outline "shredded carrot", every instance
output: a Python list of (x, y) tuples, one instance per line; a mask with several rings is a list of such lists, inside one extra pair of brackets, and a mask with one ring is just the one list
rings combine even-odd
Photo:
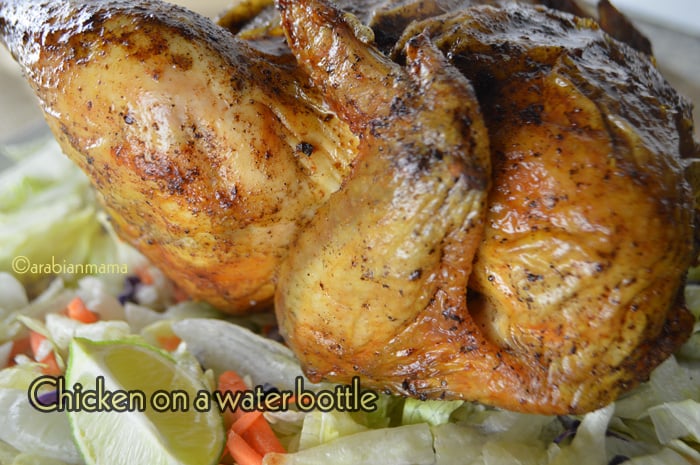
[(265, 418), (261, 415), (241, 436), (256, 450), (263, 455), (264, 455), (270, 452), (285, 453), (286, 451), (273, 431)]
[(98, 322), (100, 316), (87, 308), (83, 301), (80, 297), (76, 297), (67, 305), (67, 316), (72, 319), (86, 324)]
[(246, 412), (239, 416), (231, 426), (231, 430), (240, 435), (244, 434), (262, 415), (262, 411), (252, 411), (250, 412)]
[[(231, 412), (230, 417), (226, 418), (227, 422), (230, 426), (228, 447), (232, 456), (236, 459), (236, 455), (231, 448), (231, 444), (238, 444), (242, 441), (249, 447), (262, 457), (270, 452), (286, 453), (282, 445), (267, 421), (261, 412), (252, 412), (252, 415), (242, 411), (238, 411)], [(247, 386), (241, 377), (233, 371), (228, 370), (220, 375), (219, 380), (219, 390), (235, 392), (247, 390)]]
[(244, 391), (248, 389), (246, 383), (235, 371), (229, 370), (225, 371), (219, 376), (218, 385), (220, 391), (230, 391), (234, 393), (240, 391)]
[[(223, 392), (228, 391), (234, 393), (238, 391), (243, 391), (247, 389), (247, 386), (241, 377), (233, 371), (225, 371), (220, 376), (218, 382), (218, 389)], [(237, 418), (237, 415), (241, 412), (232, 412), (228, 409), (223, 412), (225, 426), (228, 428), (234, 423)]]
[(136, 270), (136, 274), (140, 280), (142, 284), (146, 285), (150, 285), (154, 284), (154, 278), (147, 265)]
[(26, 336), (19, 339), (14, 340), (12, 348), (9, 356), (8, 363), (9, 366), (15, 366), (15, 357), (20, 354), (27, 354), (31, 349), (30, 341), (30, 337)]
[(180, 344), (181, 340), (178, 336), (174, 335), (168, 336), (157, 336), (157, 342), (162, 348), (171, 352), (176, 350)]
[(240, 436), (234, 432), (230, 430), (227, 440), (227, 448), (234, 460), (239, 465), (261, 465), (263, 456), (255, 450)]
[(32, 356), (36, 359), (38, 353), (41, 345), (46, 338), (45, 336), (35, 331), (30, 331), (29, 336), (29, 342)]
[(57, 376), (61, 374), (62, 372), (57, 362), (54, 352), (52, 351), (47, 355), (41, 359), (37, 359), (41, 345), (46, 338), (46, 337), (39, 333), (34, 331), (30, 331), (29, 342), (32, 354), (35, 360), (43, 365), (42, 373), (48, 375)]
[(58, 376), (62, 374), (62, 370), (60, 368), (57, 362), (54, 352), (52, 352), (39, 362), (45, 366), (42, 369), (42, 373), (46, 375), (54, 376)]

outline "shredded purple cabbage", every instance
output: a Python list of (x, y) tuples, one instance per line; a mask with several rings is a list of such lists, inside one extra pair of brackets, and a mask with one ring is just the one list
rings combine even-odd
[(623, 463), (629, 460), (629, 457), (624, 456), (620, 455), (615, 455), (610, 461), (608, 465), (618, 465)]
[(137, 289), (141, 282), (141, 279), (137, 276), (127, 276), (124, 281), (124, 285), (123, 290), (118, 296), (119, 302), (123, 305), (128, 302), (135, 302), (135, 297)]
[(580, 426), (580, 420), (565, 416), (559, 416), (558, 419), (564, 428), (564, 431), (554, 438), (554, 443), (559, 444), (567, 439), (574, 437), (576, 435), (578, 427)]
[(55, 405), (58, 401), (58, 392), (55, 390), (51, 391), (48, 391), (39, 395), (37, 399), (38, 403), (44, 406), (50, 406)]

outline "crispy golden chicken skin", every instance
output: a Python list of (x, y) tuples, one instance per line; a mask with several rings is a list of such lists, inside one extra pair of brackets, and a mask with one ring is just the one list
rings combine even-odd
[[(479, 7), (410, 26), (397, 48), (406, 58), (409, 72), (416, 64), (412, 43), (428, 34), (477, 86), (490, 132), (493, 173), (484, 240), (479, 244), (472, 270), (470, 251), (480, 223), (460, 221), (446, 212), (461, 212), (440, 197), (446, 178), (436, 163), (427, 179), (402, 169), (407, 164), (394, 163), (394, 173), (381, 175), (367, 167), (387, 156), (401, 160), (430, 159), (430, 147), (444, 153), (431, 130), (447, 135), (457, 101), (472, 115), (477, 107), (457, 90), (430, 86), (422, 93), (406, 87), (412, 80), (397, 73), (394, 65), (353, 37), (351, 25), (344, 22), (341, 13), (310, 0), (303, 3), (278, 0), (291, 47), (341, 117), (353, 125), (362, 117), (370, 119), (370, 128), (385, 125), (393, 131), (363, 133), (362, 144), (381, 146), (372, 157), (361, 151), (356, 169), (300, 235), (284, 265), (275, 303), (283, 333), (313, 378), (347, 381), (360, 374), (365, 384), (425, 398), (465, 398), (519, 410), (546, 413), (586, 411), (604, 405), (639, 382), (685, 338), (693, 325), (681, 295), (684, 274), (691, 262), (693, 202), (690, 189), (683, 177), (679, 154), (685, 150), (676, 134), (686, 129), (685, 110), (644, 56), (607, 38), (592, 22), (537, 9)], [(441, 83), (452, 68), (435, 60), (420, 73), (422, 82)], [(461, 143), (472, 163), (482, 159), (477, 146)], [(458, 130), (466, 140), (480, 135), (477, 126)], [(362, 90), (366, 88), (385, 89), (369, 100)], [(422, 109), (437, 105), (443, 111), (426, 115)], [(403, 194), (402, 182), (410, 182), (412, 196)], [(475, 204), (466, 217), (481, 218)], [(467, 206), (474, 190), (464, 192)], [(512, 41), (516, 33), (528, 41)], [(657, 109), (651, 122), (648, 114), (651, 108)], [(640, 86), (628, 97), (629, 86)], [(638, 91), (653, 88), (652, 96)], [(478, 161), (483, 173), (488, 165)]]
[(16, 57), (40, 99), (49, 124), (64, 150), (92, 179), (119, 235), (134, 245), (190, 295), (234, 313), (270, 303), (274, 290), (273, 275), (297, 230), (340, 185), (354, 156), (357, 138), (326, 109), (316, 91), (295, 75), (295, 65), (260, 53), (193, 12), (155, 1), (1, 1), (0, 26), (5, 43)]
[[(411, 22), (418, 21), (446, 14), (464, 10), (470, 7), (482, 5), (504, 6), (514, 0), (335, 0), (334, 4), (340, 9), (350, 13), (373, 30), (375, 45), (384, 52), (391, 49)], [(273, 0), (234, 0), (232, 4), (218, 19), (218, 23), (241, 37), (254, 40), (270, 33), (278, 35), (279, 17), (275, 9)], [(620, 12), (608, 0), (598, 0), (596, 19), (602, 29), (615, 38), (647, 54), (651, 54), (651, 45), (649, 40)], [(591, 17), (591, 13), (580, 7), (576, 0), (517, 0), (520, 4), (539, 5), (581, 17)]]
[[(487, 133), (471, 85), (423, 35), (415, 36), (406, 46), (408, 64), (404, 69), (358, 39), (338, 11), (316, 1), (292, 2), (278, 1), (290, 46), (340, 117), (362, 135), (359, 151), (352, 173), (300, 234), (281, 270), (275, 306), (282, 332), (305, 366), (308, 374), (316, 379), (339, 377), (345, 379), (360, 373), (377, 388), (391, 382), (404, 363), (420, 362), (419, 351), (396, 358), (393, 339), (407, 335), (421, 321), (465, 308), (466, 285), (471, 271), (471, 261), (483, 237), (485, 203), (490, 181), (490, 156)], [(411, 344), (431, 350), (429, 334), (411, 332)], [(429, 366), (420, 364), (423, 374), (429, 376)], [(368, 94), (366, 88), (382, 89)]]
[[(478, 251), (470, 281), (468, 308), (482, 335), (518, 361), (505, 363), (525, 385), (512, 401), (529, 403), (528, 396), (534, 393), (536, 405), (551, 402), (576, 410), (602, 404), (642, 380), (685, 339), (693, 323), (683, 305), (683, 276), (694, 259), (692, 193), (683, 176), (683, 159), (698, 154), (691, 127), (690, 106), (663, 80), (646, 56), (607, 37), (593, 22), (538, 9), (480, 7), (411, 26), (400, 44), (419, 31), (428, 35), (476, 86), (490, 133), (494, 187), (490, 193), (485, 238)], [(514, 34), (529, 40), (512, 41)], [(494, 53), (499, 61), (484, 58)]]
[[(191, 294), (235, 313), (274, 300), (281, 331), (312, 379), (345, 382), (360, 375), (363, 385), (421, 398), (466, 399), (515, 410), (551, 414), (585, 412), (603, 406), (638, 384), (686, 339), (693, 324), (682, 297), (684, 274), (694, 258), (694, 194), (683, 174), (686, 159), (697, 155), (689, 105), (666, 83), (647, 56), (610, 38), (591, 20), (524, 4), (462, 8), (401, 27), (400, 36), (390, 57), (374, 46), (376, 33), (322, 0), (277, 0), (281, 20), (265, 20), (235, 36), (192, 13), (155, 2), (0, 2), (0, 32), (41, 99), (49, 122), (67, 154), (91, 176), (119, 232)], [(231, 21), (242, 25), (243, 10)]]

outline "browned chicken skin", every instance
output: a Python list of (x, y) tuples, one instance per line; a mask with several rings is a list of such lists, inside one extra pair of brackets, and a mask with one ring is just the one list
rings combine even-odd
[[(423, 36), (417, 36), (407, 44), (408, 66), (404, 69), (357, 39), (339, 12), (312, 0), (306, 3), (279, 1), (283, 21), (291, 47), (338, 114), (361, 134), (360, 151), (352, 173), (300, 234), (282, 268), (275, 305), (281, 329), (313, 378), (338, 377), (347, 378), (360, 373), (376, 386), (387, 382), (408, 358), (394, 359), (392, 352), (377, 351), (428, 314), (439, 314), (462, 307), (472, 259), (483, 236), (483, 220), (490, 176), (490, 157), (487, 134), (471, 86)], [(422, 333), (413, 335), (412, 347), (429, 337)], [(380, 91), (367, 94), (367, 86)]]
[(681, 298), (684, 275), (693, 258), (693, 194), (683, 175), (683, 158), (696, 156), (689, 106), (669, 87), (646, 56), (609, 38), (593, 21), (526, 5), (465, 7), (414, 23), (401, 32), (391, 60), (372, 45), (374, 33), (321, 0), (278, 0), (282, 27), (293, 56), (280, 39), (274, 18), (235, 37), (183, 9), (165, 10), (159, 3), (25, 2), (0, 0), (0, 31), (42, 100), (49, 122), (67, 154), (92, 177), (118, 230), (191, 294), (235, 313), (270, 301), (274, 293), (280, 328), (310, 377), (344, 382), (359, 374), (364, 385), (422, 398), (462, 398), (516, 410), (551, 414), (583, 412), (605, 405), (640, 382), (688, 336), (693, 322)]
[[(353, 175), (300, 235), (281, 276), (276, 307), (283, 331), (311, 376), (348, 381), (359, 373), (367, 384), (421, 397), (468, 398), (513, 409), (550, 413), (587, 410), (603, 405), (640, 380), (684, 339), (693, 323), (682, 304), (681, 284), (692, 254), (692, 197), (678, 161), (660, 150), (679, 152), (677, 109), (657, 114), (658, 122), (635, 128), (651, 106), (672, 108), (677, 102), (665, 100), (668, 89), (654, 81), (655, 73), (642, 56), (607, 39), (591, 22), (533, 9), (480, 7), (416, 24), (405, 31), (408, 45), (424, 30), (478, 86), (490, 130), (494, 170), (484, 241), (480, 244), (472, 272), (469, 250), (476, 225), (449, 224), (438, 243), (421, 234), (420, 217), (395, 225), (385, 219), (419, 195), (382, 208), (382, 202), (351, 203), (378, 190), (389, 196), (391, 183), (363, 181), (363, 191), (347, 191), (355, 180)], [(340, 97), (340, 107), (364, 108), (353, 95), (374, 82), (373, 88), (387, 87), (421, 108), (423, 103), (403, 88), (400, 76), (391, 84), (393, 66), (385, 64), (385, 73), (375, 72), (383, 61), (357, 40), (349, 51), (337, 44), (353, 44), (351, 28), (315, 2), (284, 4), (282, 18), (292, 49), (331, 101)], [(635, 68), (642, 73), (635, 85), (657, 87), (653, 98), (615, 95), (628, 76), (619, 70)], [(402, 233), (416, 242), (400, 281), (396, 263), (408, 247), (390, 240)], [(401, 160), (408, 157), (401, 145), (412, 138), (402, 133), (375, 136), (400, 140), (395, 153)], [(393, 129), (404, 123), (387, 109), (373, 110)], [(351, 220), (333, 208), (337, 198), (353, 206)], [(450, 216), (423, 207), (437, 229)], [(438, 94), (433, 98), (444, 106), (443, 121), (453, 114), (444, 101), (470, 101), (466, 98), (446, 100)], [(442, 65), (430, 68), (435, 80), (449, 67)], [(508, 39), (515, 33), (530, 38), (520, 45)], [(408, 121), (431, 121), (417, 112)], [(410, 267), (420, 285), (413, 292)], [(337, 112), (352, 124), (358, 117)], [(341, 68), (340, 63), (352, 63), (352, 72)], [(604, 96), (598, 85), (613, 87)], [(502, 60), (489, 60), (496, 49)], [(417, 193), (425, 192), (415, 178)]]
[(240, 312), (270, 304), (274, 291), (273, 275), (297, 230), (341, 183), (355, 154), (356, 137), (324, 108), (320, 96), (295, 75), (295, 64), (257, 53), (208, 20), (186, 10), (149, 0), (145, 1), (1, 2), (0, 25), (7, 45), (21, 63), (44, 108), (48, 122), (66, 154), (91, 177), (120, 236), (131, 242), (191, 296), (208, 301), (225, 311)]
[[(494, 9), (486, 7), (444, 17), (441, 21), (415, 25), (411, 28), (428, 34), (477, 86), (489, 129), (494, 168), (485, 239), (478, 252), (471, 277), (469, 309), (484, 335), (527, 367), (529, 392), (545, 393), (550, 385), (552, 402), (604, 405), (605, 399), (638, 383), (685, 338), (693, 323), (683, 306), (682, 279), (693, 258), (693, 200), (688, 184), (683, 180), (681, 158), (696, 153), (689, 126), (690, 109), (668, 86), (645, 57), (602, 34), (593, 23), (548, 12), (524, 11), (516, 8)], [(498, 49), (503, 62), (493, 63), (479, 57)], [(528, 40), (509, 47), (513, 34), (528, 36)]]

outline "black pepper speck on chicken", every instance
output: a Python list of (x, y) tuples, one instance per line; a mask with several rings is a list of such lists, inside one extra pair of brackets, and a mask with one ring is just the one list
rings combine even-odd
[(683, 301), (684, 276), (696, 256), (694, 188), (683, 173), (697, 152), (689, 104), (671, 88), (655, 67), (648, 43), (608, 5), (600, 7), (602, 25), (623, 24), (618, 42), (568, 0), (536, 3), (414, 1), (329, 3), (319, 0), (241, 2), (222, 17), (223, 28), (191, 12), (155, 1), (0, 1), (0, 33), (41, 100), (48, 122), (67, 155), (89, 174), (119, 234), (145, 254), (189, 294), (236, 314), (273, 304), (282, 334), (311, 379), (346, 382), (359, 375), (364, 386), (420, 398), (467, 399), (514, 410), (548, 414), (581, 413), (606, 405), (641, 382), (688, 337), (694, 322)]

